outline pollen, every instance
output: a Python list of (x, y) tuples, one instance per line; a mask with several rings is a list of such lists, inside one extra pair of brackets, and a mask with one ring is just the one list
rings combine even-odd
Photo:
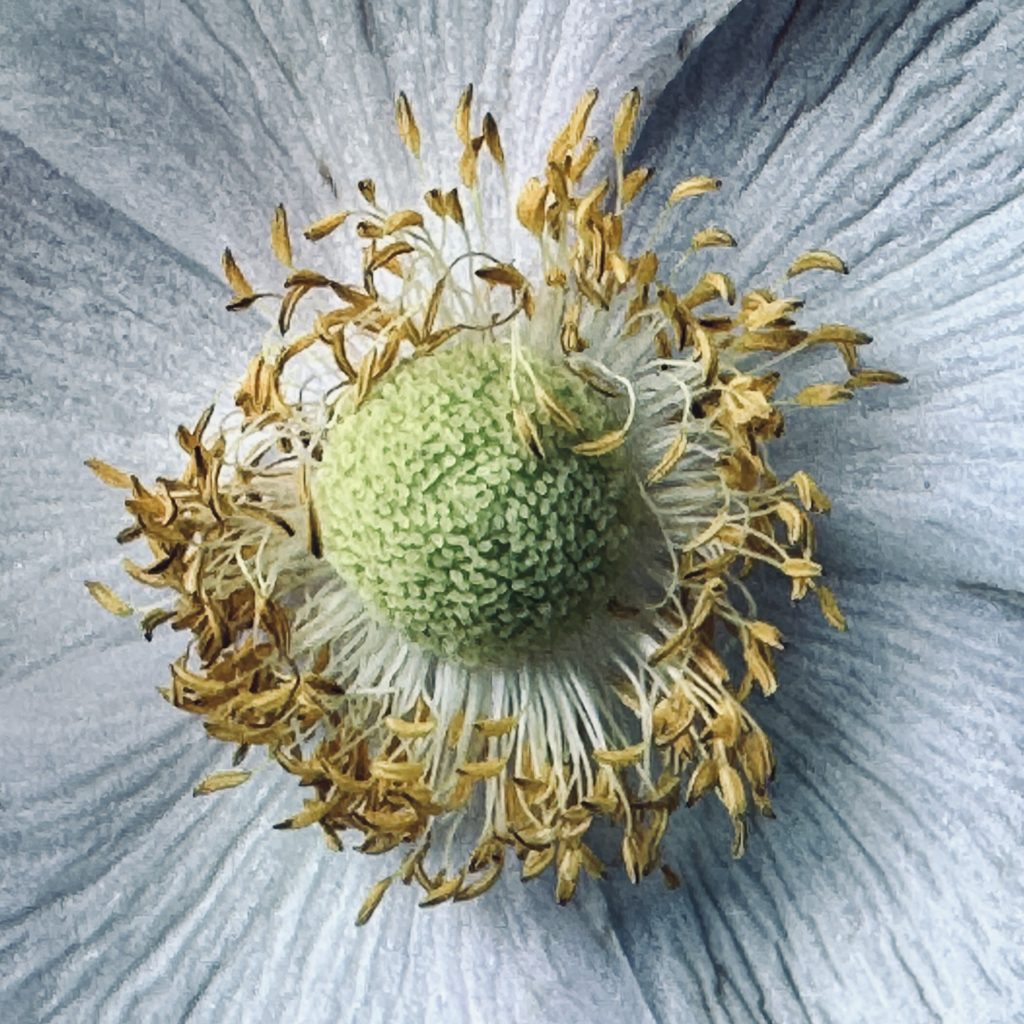
[[(413, 641), (442, 656), (472, 665), (543, 656), (611, 598), (629, 533), (635, 486), (621, 448), (594, 459), (574, 452), (574, 442), (608, 433), (622, 417), (614, 402), (594, 391), (557, 362), (531, 355), (529, 369), (506, 348), (484, 341), (472, 341), (398, 367), (358, 408), (341, 408), (329, 431), (314, 493), (326, 557), (369, 604)], [(536, 425), (533, 451), (516, 431), (514, 409)], [(534, 392), (557, 404), (574, 429), (556, 421)], [(511, 385), (518, 374), (522, 396), (516, 403)]]

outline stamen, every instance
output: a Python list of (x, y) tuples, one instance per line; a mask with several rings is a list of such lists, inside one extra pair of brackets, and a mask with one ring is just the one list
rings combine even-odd
[[(353, 829), (367, 854), (402, 849), (397, 868), (374, 886), (356, 917), (366, 922), (396, 878), (423, 888), (422, 907), (479, 896), (493, 887), (511, 850), (529, 879), (553, 868), (557, 901), (572, 899), (582, 877), (604, 878), (604, 865), (585, 840), (598, 820), (619, 829), (622, 870), (635, 882), (660, 867), (670, 888), (680, 879), (662, 860), (661, 846), (676, 808), (714, 791), (732, 821), (734, 854), (746, 846), (748, 805), (771, 817), (772, 747), (745, 704), (756, 686), (766, 697), (775, 691), (779, 630), (759, 617), (748, 575), (758, 564), (788, 583), (795, 601), (813, 590), (824, 618), (838, 630), (847, 623), (815, 557), (812, 515), (829, 510), (828, 500), (806, 472), (779, 481), (765, 451), (784, 428), (784, 410), (849, 402), (860, 388), (902, 382), (900, 375), (858, 365), (868, 335), (842, 324), (797, 328), (802, 302), (759, 287), (739, 296), (728, 276), (709, 269), (688, 287), (661, 280), (654, 247), (683, 202), (719, 189), (720, 180), (702, 175), (674, 185), (645, 252), (623, 252), (623, 219), (653, 173), (627, 164), (642, 105), (636, 89), (623, 98), (613, 121), (614, 182), (580, 186), (599, 144), (584, 136), (597, 91), (583, 96), (538, 172), (512, 202), (497, 121), (486, 113), (475, 132), (471, 87), (455, 110), (461, 188), (435, 183), (417, 203), (390, 209), (370, 177), (354, 184), (359, 200), (308, 225), (295, 249), (283, 206), (271, 216), (270, 246), (284, 269), (284, 293), (255, 288), (227, 249), (222, 266), (237, 312), (277, 297), (276, 335), (252, 359), (229, 414), (215, 422), (212, 407), (177, 435), (187, 461), (179, 476), (152, 484), (93, 459), (88, 463), (103, 483), (123, 490), (133, 522), (118, 539), (147, 541), (149, 564), (125, 564), (132, 579), (166, 596), (138, 614), (146, 637), (164, 623), (192, 637), (162, 695), (177, 707), (201, 717), (209, 734), (237, 746), (232, 766), (197, 783), (202, 795), (243, 787), (251, 773), (237, 764), (257, 745), (309, 793), (280, 829), (319, 828), (333, 851)], [(781, 398), (782, 370), (822, 346), (835, 348), (847, 374)], [(341, 280), (311, 268), (305, 245), (348, 245), (359, 256), (359, 280)], [(400, 138), (421, 171), (422, 138), (409, 98), (400, 93), (394, 111)], [(822, 248), (797, 257), (786, 276), (849, 270), (838, 256)], [(90, 580), (89, 592), (110, 613), (130, 616), (135, 608), (104, 584)], [(735, 244), (724, 228), (698, 230), (688, 251)], [(506, 231), (515, 219), (537, 256), (516, 262)], [(507, 199), (495, 222), (484, 195), (498, 176)]]

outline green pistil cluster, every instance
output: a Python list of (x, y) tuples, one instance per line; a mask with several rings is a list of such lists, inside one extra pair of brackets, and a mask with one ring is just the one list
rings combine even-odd
[(361, 407), (340, 412), (330, 431), (313, 490), (327, 559), (373, 608), (411, 640), (440, 655), (469, 664), (496, 663), (547, 650), (607, 603), (616, 581), (635, 508), (635, 487), (622, 449), (597, 457), (576, 454), (572, 445), (598, 437), (621, 424), (620, 403), (596, 393), (563, 366), (530, 352), (529, 367), (540, 386), (579, 422), (578, 432), (551, 421), (519, 356), (514, 375), (520, 406), (535, 423), (545, 456), (541, 458), (529, 450), (513, 424), (512, 352), (504, 345), (475, 341), (404, 363), (376, 385)]

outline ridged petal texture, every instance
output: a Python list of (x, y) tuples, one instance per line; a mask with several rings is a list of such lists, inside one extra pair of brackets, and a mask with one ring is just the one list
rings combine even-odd
[[(1024, 22), (1019, 3), (557, 3), (323, 4), (15, 4), (0, 4), (0, 346), (2, 685), (0, 807), (0, 1020), (15, 1022), (586, 1022), (1012, 1021), (1024, 1003), (1021, 756), (1024, 751), (1024, 606), (1019, 531), (1024, 453), (1020, 376), (1024, 338), (1024, 121), (1019, 68)], [(569, 908), (554, 907), (546, 884), (505, 880), (488, 900), (414, 913), (412, 892), (389, 896), (364, 930), (351, 925), (366, 888), (385, 870), (371, 858), (328, 854), (316, 837), (268, 830), (295, 807), (295, 788), (268, 770), (242, 793), (193, 802), (190, 786), (225, 756), (154, 694), (178, 646), (103, 615), (84, 597), (83, 578), (113, 580), (117, 501), (80, 464), (90, 454), (157, 474), (174, 458), (172, 431), (236, 378), (255, 339), (225, 312), (216, 260), (228, 242), (256, 274), (265, 263), (267, 213), (279, 200), (312, 219), (330, 203), (316, 166), (323, 160), (341, 187), (370, 172), (386, 184), (405, 164), (390, 125), (394, 92), (407, 90), (429, 137), (447, 131), (448, 109), (469, 80), (499, 118), (514, 180), (533, 170), (575, 96), (590, 84), (612, 97), (640, 84), (652, 113), (637, 147), (664, 186), (692, 173), (720, 173), (727, 187), (689, 212), (693, 229), (722, 222), (743, 246), (715, 262), (742, 283), (775, 281), (799, 250), (823, 245), (844, 253), (855, 273), (811, 289), (814, 306), (876, 335), (872, 361), (906, 373), (912, 383), (847, 408), (792, 418), (783, 453), (810, 466), (837, 504), (823, 542), (852, 631), (837, 637), (808, 609), (775, 608), (790, 646), (780, 660), (783, 690), (762, 712), (781, 759), (776, 822), (755, 828), (747, 858), (731, 863), (724, 812), (709, 804), (676, 819), (670, 851), (685, 886), (587, 885)], [(659, 240), (664, 254), (686, 245), (688, 232)]]
[[(715, 264), (742, 282), (776, 283), (798, 252), (824, 246), (843, 254), (855, 271), (845, 280), (826, 275), (817, 288), (797, 279), (811, 315), (857, 325), (878, 340), (864, 353), (865, 364), (887, 366), (910, 377), (908, 388), (863, 397), (858, 406), (789, 420), (787, 452), (805, 462), (836, 503), (835, 530), (857, 546), (857, 566), (882, 563), (905, 578), (960, 579), (1018, 589), (1024, 584), (1024, 561), (1015, 556), (1024, 459), (1024, 400), (1019, 385), (1024, 363), (1024, 150), (1019, 48), (1024, 38), (1024, 13), (1019, 4), (891, 3), (845, 5), (841, 15), (824, 4), (743, 4), (732, 13), (660, 97), (637, 154), (668, 180), (694, 173), (717, 173), (725, 179), (722, 191), (692, 215), (694, 228), (721, 222), (739, 238), (736, 254), (713, 253)], [(663, 241), (664, 250), (689, 244), (689, 231)], [(839, 382), (845, 369), (833, 358)]]

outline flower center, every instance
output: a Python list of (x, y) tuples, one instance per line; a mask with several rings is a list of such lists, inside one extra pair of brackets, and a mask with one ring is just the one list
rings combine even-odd
[(404, 363), (376, 385), (363, 404), (340, 412), (329, 433), (314, 488), (325, 554), (333, 566), (383, 618), (432, 652), (469, 664), (498, 663), (547, 648), (606, 605), (615, 584), (634, 513), (635, 486), (622, 449), (596, 457), (575, 453), (573, 446), (611, 430), (622, 420), (616, 403), (597, 393), (564, 367), (532, 352), (527, 357), (495, 343), (473, 342)]

